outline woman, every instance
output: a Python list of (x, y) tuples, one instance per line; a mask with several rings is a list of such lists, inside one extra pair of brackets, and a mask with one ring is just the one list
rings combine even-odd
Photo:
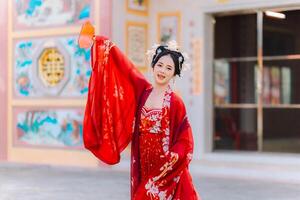
[(153, 69), (154, 81), (153, 87), (134, 66), (121, 52), (114, 44), (104, 37), (95, 36), (92, 50), (92, 72), (89, 84), (89, 90), (84, 119), (84, 144), (96, 157), (109, 164), (115, 164), (119, 162), (121, 153), (131, 141), (131, 199), (136, 200), (172, 199), (189, 200), (199, 199), (194, 187), (188, 170), (188, 166), (191, 160), (193, 148), (193, 140), (191, 128), (187, 118), (184, 103), (169, 87), (169, 83), (176, 75), (180, 76), (185, 57), (177, 50), (164, 46), (157, 47), (153, 56), (151, 65)]

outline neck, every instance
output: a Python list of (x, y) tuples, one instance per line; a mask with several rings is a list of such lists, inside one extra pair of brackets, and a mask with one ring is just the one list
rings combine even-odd
[(168, 84), (165, 84), (163, 85), (155, 83), (153, 86), (153, 91), (158, 92), (158, 93), (165, 92), (167, 90), (168, 86)]

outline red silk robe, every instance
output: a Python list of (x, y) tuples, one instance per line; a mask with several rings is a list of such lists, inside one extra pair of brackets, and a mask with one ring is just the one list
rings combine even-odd
[(97, 36), (92, 48), (92, 72), (89, 84), (89, 90), (85, 113), (84, 122), (83, 136), (85, 148), (89, 150), (98, 158), (104, 162), (110, 164), (117, 164), (120, 160), (120, 154), (131, 141), (131, 199), (136, 200), (156, 199), (177, 200), (195, 200), (199, 198), (194, 188), (190, 174), (188, 170), (188, 166), (191, 160), (193, 149), (193, 140), (191, 128), (187, 118), (184, 104), (180, 98), (173, 92), (170, 93), (170, 104), (167, 111), (168, 115), (164, 119), (168, 121), (169, 130), (167, 148), (160, 166), (158, 166), (142, 180), (141, 175), (139, 129), (142, 108), (152, 90), (152, 86), (125, 56), (121, 52), (115, 45), (106, 38)]

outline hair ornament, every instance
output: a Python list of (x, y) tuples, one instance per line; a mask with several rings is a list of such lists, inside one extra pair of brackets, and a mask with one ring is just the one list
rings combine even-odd
[(148, 49), (146, 53), (149, 63), (151, 63), (156, 53), (157, 48), (161, 45), (158, 44), (154, 44), (149, 50)]
[(183, 52), (182, 55), (184, 58), (184, 63), (182, 65), (182, 72), (183, 72), (187, 71), (191, 69), (191, 66), (189, 62), (187, 61), (189, 61), (189, 57), (187, 53), (185, 52)]
[(157, 47), (163, 46), (163, 48), (180, 53), (183, 56), (179, 56), (179, 62), (181, 65), (181, 71), (184, 72), (190, 69), (190, 65), (188, 62), (189, 58), (188, 54), (184, 52), (180, 52), (179, 49), (180, 49), (176, 41), (175, 40), (171, 40), (165, 45), (155, 44), (148, 50), (146, 54), (148, 58), (149, 63), (151, 63), (155, 56), (161, 53), (162, 51), (162, 49)]
[(183, 60), (183, 57), (181, 55), (179, 58), (179, 59), (180, 64)]

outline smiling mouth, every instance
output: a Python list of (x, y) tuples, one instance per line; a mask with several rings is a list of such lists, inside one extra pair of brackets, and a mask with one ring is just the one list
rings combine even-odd
[(165, 76), (163, 75), (158, 74), (157, 77), (161, 80), (165, 79)]

